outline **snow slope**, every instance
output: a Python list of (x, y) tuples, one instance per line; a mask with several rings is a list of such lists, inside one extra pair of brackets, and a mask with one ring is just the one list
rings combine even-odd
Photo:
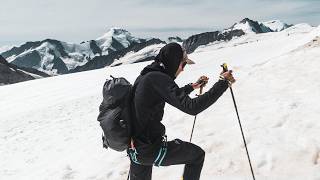
[(160, 49), (166, 44), (155, 44), (146, 47), (137, 52), (130, 52), (125, 55), (125, 56), (115, 60), (110, 66), (113, 66), (119, 64), (128, 64), (136, 62), (140, 62), (138, 61), (141, 60), (151, 56), (155, 56), (159, 53)]
[(272, 31), (277, 32), (281, 31), (291, 26), (287, 24), (283, 22), (282, 22), (279, 20), (272, 20), (270, 21), (262, 22), (262, 24), (263, 24), (271, 29)]
[[(180, 86), (195, 81), (200, 75), (206, 75), (210, 78), (209, 87), (215, 82), (221, 69), (219, 65), (224, 62), (229, 63), (238, 81), (233, 87), (243, 125), (256, 178), (260, 180), (303, 180), (320, 180), (320, 125), (319, 118), (320, 110), (317, 105), (320, 99), (320, 82), (317, 77), (320, 65), (320, 49), (318, 41), (320, 34), (320, 26), (316, 28), (300, 24), (280, 32), (261, 34), (249, 34), (226, 42), (214, 43), (197, 49), (190, 57), (196, 61), (196, 65), (188, 66), (176, 81)], [(36, 80), (0, 87), (0, 152), (1, 156), (0, 167), (0, 179), (10, 180), (59, 179), (68, 180), (72, 179), (81, 180), (115, 180), (126, 179), (129, 163), (125, 154), (102, 149), (100, 128), (96, 118), (98, 114), (98, 107), (102, 99), (101, 91), (104, 81), (109, 75), (122, 76), (133, 82), (143, 67), (151, 62), (145, 62), (59, 76)], [(203, 180), (219, 179), (226, 180), (252, 180), (229, 90), (214, 105), (198, 115), (193, 141), (206, 151), (206, 158), (202, 175)], [(194, 118), (166, 104), (164, 119), (169, 139), (180, 138), (188, 141)], [(180, 179), (182, 172), (182, 166), (153, 168), (153, 180), (167, 179), (172, 180)]]

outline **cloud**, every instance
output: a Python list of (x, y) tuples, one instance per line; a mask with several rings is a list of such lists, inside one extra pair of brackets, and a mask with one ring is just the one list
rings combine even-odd
[(230, 27), (234, 23), (246, 17), (261, 21), (273, 19), (279, 19), (289, 23), (297, 23), (304, 22), (316, 25), (320, 25), (320, 1), (316, 0), (235, 0), (231, 1), (219, 0), (126, 0), (119, 1), (107, 0), (48, 0), (44, 1), (34, 0), (23, 1), (19, 0), (2, 0), (0, 8), (0, 41), (13, 41), (40, 40), (46, 37), (50, 37), (67, 41), (78, 41), (94, 39), (106, 32), (108, 28), (115, 26), (122, 27), (132, 31), (140, 36), (159, 36), (163, 37), (171, 35), (183, 35), (187, 36), (193, 33)]

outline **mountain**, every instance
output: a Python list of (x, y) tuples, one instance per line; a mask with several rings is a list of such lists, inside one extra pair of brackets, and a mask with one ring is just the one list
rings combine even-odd
[[(46, 39), (42, 41), (28, 42), (23, 44), (18, 47), (8, 48), (0, 54), (11, 63), (21, 67), (32, 68), (46, 73), (52, 75), (64, 74), (100, 68), (111, 65), (115, 66), (128, 63), (129, 62), (134, 63), (152, 60), (158, 51), (159, 46), (152, 45), (166, 43), (158, 39), (143, 39), (132, 36), (130, 32), (120, 28), (111, 28), (102, 36), (94, 40), (84, 41), (79, 44), (75, 43), (70, 43), (52, 39)], [(266, 22), (262, 23), (245, 18), (231, 27), (222, 31), (207, 32), (193, 35), (183, 41), (180, 37), (168, 37), (167, 43), (174, 42), (181, 44), (185, 47), (188, 53), (194, 52), (199, 46), (203, 46), (212, 43), (222, 41), (229, 41), (233, 38), (242, 36), (246, 34), (255, 33), (263, 33), (283, 30), (291, 26), (276, 20)], [(132, 51), (138, 55), (133, 55), (131, 52)], [(130, 53), (125, 57), (126, 53)]]
[(182, 46), (186, 49), (187, 53), (191, 53), (193, 52), (200, 46), (206, 45), (213, 42), (222, 41), (226, 41), (230, 40), (234, 37), (238, 37), (244, 35), (245, 33), (241, 30), (240, 30), (236, 29), (238, 30), (233, 30), (222, 32), (220, 31), (208, 32), (194, 35), (188, 38), (184, 41), (183, 42)]
[(100, 37), (95, 40), (86, 41), (79, 44), (73, 43), (69, 43), (52, 39), (47, 39), (42, 41), (28, 42), (18, 47), (14, 47), (7, 51), (1, 53), (1, 55), (7, 59), (11, 63), (17, 65), (21, 67), (33, 68), (47, 73), (52, 75), (69, 73), (69, 71), (85, 64), (95, 57), (97, 56), (106, 55), (127, 48), (130, 44), (135, 43), (139, 43), (143, 41), (142, 39), (135, 38), (127, 31), (122, 29), (116, 28), (111, 28), (107, 33)]
[(141, 39), (134, 37), (127, 31), (123, 29), (117, 28), (111, 28), (107, 33), (100, 37), (95, 40), (95, 41), (97, 45), (102, 51), (102, 55), (108, 55), (109, 53), (117, 51), (128, 47), (133, 43), (139, 43), (143, 41), (143, 39)]
[[(211, 78), (202, 91), (207, 92), (219, 78), (222, 63), (227, 63), (232, 70), (237, 82), (232, 86), (253, 167), (257, 180), (319, 180), (320, 164), (320, 123), (319, 119), (320, 83), (318, 76), (320, 64), (320, 27), (312, 27), (304, 25), (296, 25), (276, 33), (251, 34), (202, 46), (190, 56), (197, 64), (187, 66), (175, 81), (181, 87), (196, 80), (203, 74)], [(122, 180), (126, 179), (130, 164), (126, 152), (120, 153), (102, 148), (101, 135), (102, 131), (97, 120), (99, 105), (102, 99), (102, 88), (105, 81), (111, 75), (118, 77), (124, 77), (132, 84), (141, 71), (150, 61), (83, 72), (57, 76), (0, 87), (0, 180)], [(192, 141), (207, 152), (200, 180), (252, 180), (250, 169), (229, 88), (212, 106), (198, 114)], [(178, 138), (188, 142), (191, 133), (194, 117), (186, 114), (166, 103), (162, 122), (166, 127), (166, 134), (169, 141)], [(153, 180), (174, 180), (181, 179), (183, 165), (153, 168)], [(194, 98), (199, 91), (193, 91), (189, 97)]]
[[(114, 65), (115, 66), (124, 63), (119, 61), (117, 64), (117, 60), (123, 57), (128, 53), (135, 53), (149, 46), (155, 45), (158, 44), (165, 44), (165, 42), (159, 39), (157, 39), (153, 38), (153, 39), (146, 40), (142, 40), (139, 42), (134, 42), (130, 45), (127, 48), (112, 52), (107, 55), (97, 56), (84, 65), (76, 67), (75, 69), (68, 71), (71, 73), (78, 72), (103, 68), (110, 65)], [(147, 53), (142, 55), (135, 59), (131, 59), (130, 61), (133, 62), (138, 61), (136, 62), (141, 62), (145, 61), (150, 60), (155, 57), (157, 51), (153, 51), (152, 48), (150, 51), (146, 51), (150, 53)]]
[(255, 33), (254, 34), (273, 32), (281, 31), (292, 26), (282, 22), (278, 20), (269, 21), (261, 23), (257, 21), (252, 20), (248, 18), (246, 18), (235, 24), (232, 26), (222, 31), (218, 31), (202, 33), (194, 35), (190, 37), (183, 41), (183, 45), (187, 50), (188, 53), (191, 53), (200, 46), (202, 46), (211, 43), (221, 41), (228, 41), (232, 39), (234, 37), (238, 37), (247, 34)]
[(168, 37), (167, 41), (165, 42), (169, 43), (174, 42), (178, 43), (182, 43), (183, 41), (183, 39), (177, 36), (173, 37)]
[(39, 78), (45, 77), (49, 77), (49, 75), (31, 68), (21, 68), (13, 64), (9, 63), (0, 55), (0, 85), (3, 85), (16, 83)]
[(248, 33), (262, 33), (273, 32), (273, 30), (266, 26), (262, 23), (257, 22), (259, 21), (254, 21), (248, 18), (246, 18), (240, 21), (241, 22), (236, 23), (231, 27), (225, 30), (225, 31), (240, 30), (241, 30), (247, 34)]
[(21, 67), (33, 68), (47, 73), (53, 75), (58, 74), (62, 74), (67, 73), (69, 69), (72, 69), (79, 65), (85, 64), (90, 58), (95, 56), (93, 52), (90, 47), (90, 42), (79, 44), (73, 44), (51, 39), (47, 39), (42, 41), (28, 42), (18, 47), (14, 47), (10, 50), (2, 53), (3, 58), (4, 57), (11, 63)]

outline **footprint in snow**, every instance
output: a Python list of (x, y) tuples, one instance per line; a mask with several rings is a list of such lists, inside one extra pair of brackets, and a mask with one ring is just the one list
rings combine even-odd
[(69, 165), (65, 168), (65, 172), (62, 178), (64, 180), (68, 180), (76, 178), (75, 177), (75, 173), (76, 173)]

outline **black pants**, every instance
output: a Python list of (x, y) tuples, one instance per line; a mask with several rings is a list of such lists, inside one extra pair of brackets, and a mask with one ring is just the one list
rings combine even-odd
[[(205, 152), (198, 146), (194, 144), (177, 139), (172, 141), (167, 142), (167, 153), (162, 162), (160, 166), (165, 166), (181, 164), (185, 164), (183, 178), (185, 180), (199, 180), (205, 156)], [(139, 153), (139, 148), (137, 148), (138, 154), (137, 159), (140, 164), (134, 163), (136, 162), (131, 161), (130, 170), (130, 180), (151, 180), (153, 163), (156, 157), (157, 151), (158, 148), (154, 149), (156, 151), (151, 153), (147, 153), (142, 149)], [(148, 151), (150, 152), (150, 148)]]

